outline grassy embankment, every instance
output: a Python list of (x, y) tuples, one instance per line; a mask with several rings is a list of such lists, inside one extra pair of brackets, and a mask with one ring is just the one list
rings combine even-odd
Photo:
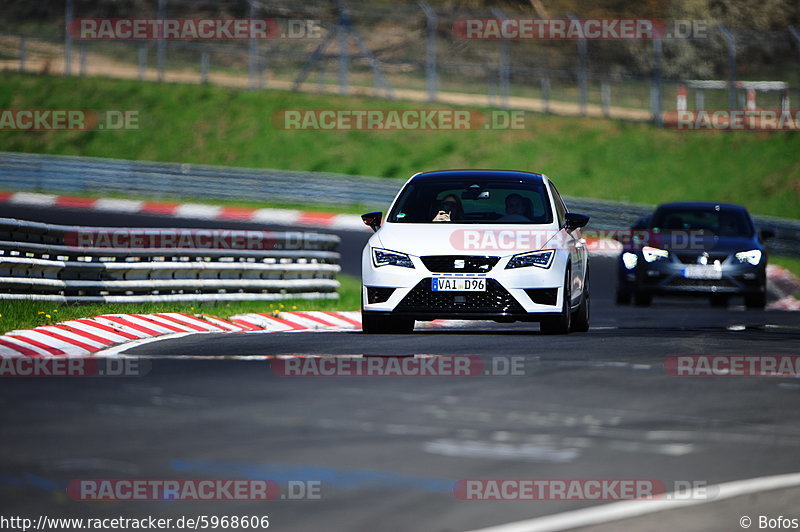
[[(282, 109), (365, 108), (400, 109), (421, 107), (406, 102), (270, 91), (252, 92), (208, 86), (144, 83), (122, 80), (63, 78), (5, 73), (0, 84), (0, 109), (46, 108), (55, 109), (138, 110), (141, 129), (137, 131), (32, 132), (0, 132), (0, 151), (13, 151), (159, 161), (332, 172), (402, 179), (419, 170), (442, 168), (505, 168), (541, 171), (553, 177), (563, 194), (652, 204), (670, 200), (715, 200), (745, 204), (753, 213), (797, 218), (800, 208), (800, 135), (793, 133), (710, 133), (657, 130), (646, 124), (534, 114), (527, 114), (524, 130), (421, 131), (385, 132), (347, 131), (285, 131), (274, 126), (273, 115)], [(0, 302), (0, 331), (100, 313), (173, 311), (202, 312), (224, 316), (240, 312), (269, 310), (269, 304), (185, 305), (54, 307), (50, 304)], [(284, 307), (356, 309), (358, 305), (357, 280), (343, 276), (340, 302), (284, 302)], [(384, 209), (386, 205), (367, 205), (342, 208), (315, 201), (300, 205), (282, 202), (258, 203), (243, 199), (235, 205), (257, 207), (270, 206), (363, 213), (364, 209)], [(140, 198), (168, 200), (204, 201), (202, 191), (187, 190), (182, 198)], [(800, 272), (800, 261), (775, 257), (775, 262)]]

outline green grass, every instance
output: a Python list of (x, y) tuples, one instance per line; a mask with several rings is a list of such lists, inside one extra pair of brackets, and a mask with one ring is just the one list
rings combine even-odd
[(352, 276), (341, 274), (336, 277), (341, 283), (338, 300), (288, 300), (277, 302), (186, 303), (118, 304), (79, 304), (61, 305), (45, 302), (0, 300), (0, 333), (39, 326), (53, 324), (73, 319), (109, 314), (180, 312), (191, 314), (206, 314), (225, 318), (242, 313), (259, 313), (277, 311), (306, 310), (320, 310), (333, 311), (358, 310), (360, 306), (361, 285), (360, 280)]
[[(378, 132), (354, 131), (283, 131), (272, 124), (273, 113), (282, 109), (323, 108), (418, 108), (418, 103), (273, 91), (248, 91), (209, 86), (147, 83), (121, 80), (43, 77), (5, 72), (0, 83), (0, 108), (78, 108), (139, 110), (140, 131), (37, 132), (0, 132), (0, 150), (300, 170), (367, 175), (402, 179), (417, 171), (441, 168), (505, 168), (545, 172), (553, 178), (563, 194), (652, 204), (670, 200), (714, 200), (745, 204), (753, 213), (797, 218), (800, 209), (800, 133), (716, 133), (658, 130), (649, 125), (606, 120), (528, 114), (524, 130), (424, 131)], [(202, 198), (202, 191), (186, 191), (186, 197)], [(325, 198), (310, 198), (317, 203)]]

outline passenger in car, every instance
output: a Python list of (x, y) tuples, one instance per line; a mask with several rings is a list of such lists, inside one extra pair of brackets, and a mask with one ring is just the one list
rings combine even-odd
[(509, 221), (532, 222), (532, 211), (530, 199), (525, 198), (520, 195), (515, 193), (511, 193), (505, 198), (506, 210), (506, 215), (500, 219), (503, 221)]
[(439, 202), (437, 215), (431, 220), (437, 222), (462, 220), (463, 215), (463, 208), (459, 200), (455, 195), (449, 194)]

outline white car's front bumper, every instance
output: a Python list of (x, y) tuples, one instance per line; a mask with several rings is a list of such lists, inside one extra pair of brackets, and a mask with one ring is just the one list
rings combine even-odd
[[(431, 256), (422, 257), (410, 255), (414, 268), (391, 265), (375, 266), (370, 246), (366, 246), (362, 257), (362, 283), (363, 311), (367, 313), (379, 313), (425, 320), (441, 318), (460, 319), (484, 319), (537, 321), (560, 312), (564, 295), (565, 274), (569, 256), (567, 250), (556, 250), (549, 268), (532, 266), (506, 269), (512, 256), (499, 257), (496, 263), (485, 273), (461, 273), (451, 265), (455, 259), (467, 260), (467, 271), (470, 264), (483, 264), (484, 256), (466, 255), (446, 255), (432, 261)], [(433, 291), (431, 286), (433, 277), (459, 277), (486, 278), (488, 289), (484, 292), (461, 292)], [(475, 257), (474, 262), (468, 257)]]

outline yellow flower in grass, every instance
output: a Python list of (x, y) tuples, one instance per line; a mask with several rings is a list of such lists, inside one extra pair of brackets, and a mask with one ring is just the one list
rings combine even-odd
[(38, 314), (41, 315), (45, 314), (45, 312), (43, 311), (39, 311)]
[(49, 314), (45, 314), (45, 317), (49, 319), (51, 318), (51, 315)]

